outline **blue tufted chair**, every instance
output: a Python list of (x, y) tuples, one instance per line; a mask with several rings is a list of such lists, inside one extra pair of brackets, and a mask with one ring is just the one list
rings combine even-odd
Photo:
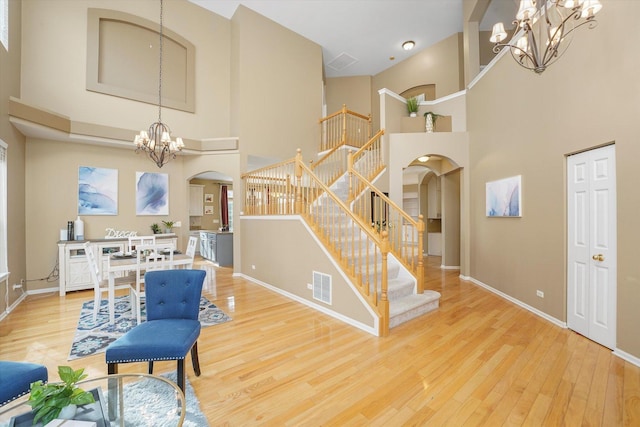
[(0, 361), (0, 407), (19, 397), (29, 392), (31, 383), (40, 380), (44, 382), (48, 382), (48, 371), (45, 365), (24, 362), (4, 361)]
[(149, 374), (153, 374), (153, 362), (160, 360), (177, 360), (177, 384), (185, 392), (185, 368), (184, 363), (186, 356), (190, 351), (196, 377), (200, 375), (197, 347), (197, 341), (201, 328), (198, 318), (202, 287), (205, 276), (205, 270), (177, 269), (174, 270), (156, 270), (145, 273), (145, 287), (147, 320), (139, 324), (112, 343), (106, 348), (106, 360), (109, 374), (117, 374), (119, 363), (147, 361)]

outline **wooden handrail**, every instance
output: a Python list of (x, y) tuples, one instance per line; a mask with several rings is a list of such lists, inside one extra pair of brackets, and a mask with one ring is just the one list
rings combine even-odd
[(371, 127), (372, 123), (371, 116), (367, 116), (348, 110), (344, 104), (342, 109), (319, 120), (320, 128), (320, 153), (341, 145), (349, 145), (359, 147), (368, 141), (371, 134)]

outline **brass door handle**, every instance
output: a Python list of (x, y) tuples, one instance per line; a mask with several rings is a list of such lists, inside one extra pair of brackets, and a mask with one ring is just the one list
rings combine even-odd
[(600, 262), (604, 261), (604, 256), (601, 254), (596, 254), (598, 255), (594, 255), (593, 254), (592, 259), (596, 261), (602, 261)]

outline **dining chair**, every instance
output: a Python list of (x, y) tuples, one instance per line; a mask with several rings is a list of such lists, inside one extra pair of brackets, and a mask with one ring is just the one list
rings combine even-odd
[(158, 244), (138, 245), (136, 252), (135, 285), (131, 287), (130, 293), (132, 301), (132, 308), (136, 313), (136, 320), (138, 324), (141, 322), (141, 300), (145, 295), (144, 283), (145, 279), (145, 273), (149, 271), (158, 270), (172, 269), (173, 257), (175, 249), (173, 243), (162, 243)]
[(196, 376), (200, 376), (200, 370), (197, 347), (197, 341), (202, 327), (198, 318), (200, 301), (205, 274), (204, 270), (182, 269), (153, 271), (145, 274), (147, 320), (134, 327), (107, 347), (105, 355), (109, 375), (118, 374), (118, 363), (148, 361), (148, 372), (152, 375), (154, 361), (177, 360), (177, 384), (184, 393), (185, 387), (185, 357), (191, 352), (192, 363)]
[(127, 252), (131, 252), (135, 250), (140, 245), (151, 245), (156, 243), (156, 239), (155, 235), (149, 235), (147, 236), (129, 236), (128, 241)]
[[(97, 320), (97, 316), (99, 312), (103, 293), (108, 292), (109, 288), (108, 279), (102, 279), (99, 266), (91, 241), (86, 241), (83, 246), (87, 262), (94, 288), (94, 303), (93, 318), (94, 324)], [(130, 289), (136, 280), (136, 276), (132, 273), (115, 279), (115, 284), (114, 289)]]
[(189, 239), (187, 247), (185, 254), (189, 257), (191, 258), (191, 263), (185, 267), (189, 269), (193, 268), (193, 263), (197, 246), (198, 238), (197, 236), (191, 236)]

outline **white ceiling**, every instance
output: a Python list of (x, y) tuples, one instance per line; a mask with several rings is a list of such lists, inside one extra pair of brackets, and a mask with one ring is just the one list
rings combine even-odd
[[(462, 0), (189, 0), (228, 19), (232, 17), (237, 7), (241, 4), (322, 46), (326, 77), (375, 75), (420, 51), (462, 30)], [(488, 28), (498, 20), (511, 21), (515, 13), (517, 0), (492, 0), (481, 27)], [(414, 40), (417, 46), (411, 51), (404, 51), (400, 45), (407, 40)], [(343, 68), (330, 66), (335, 59), (339, 63), (352, 58), (356, 60)], [(497, 19), (498, 15), (507, 16), (503, 19)]]

